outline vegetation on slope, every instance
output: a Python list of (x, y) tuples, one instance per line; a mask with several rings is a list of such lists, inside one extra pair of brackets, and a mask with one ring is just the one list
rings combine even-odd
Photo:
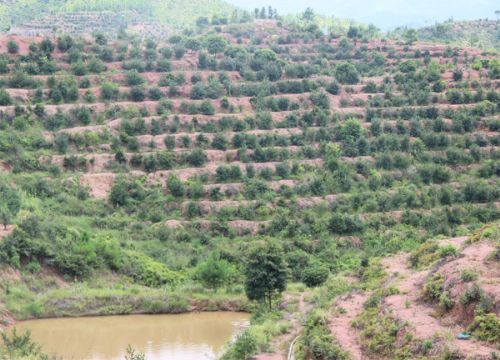
[(184, 1), (174, 0), (162, 1), (156, 0), (152, 1), (118, 0), (95, 0), (91, 1), (73, 0), (29, 1), (4, 1), (0, 6), (0, 28), (5, 29), (46, 15), (73, 12), (97, 12), (110, 11), (127, 14), (135, 19), (139, 16), (145, 21), (157, 21), (161, 23), (178, 26), (194, 25), (197, 18), (201, 16), (211, 17), (213, 15), (229, 16), (237, 9), (223, 0), (194, 0)]
[[(438, 43), (451, 44), (461, 46), (476, 47), (486, 49), (498, 49), (500, 46), (500, 25), (499, 21), (483, 19), (478, 20), (458, 21), (451, 20), (430, 26), (417, 29), (416, 34), (421, 41), (430, 41)], [(406, 29), (397, 29), (390, 34), (391, 37), (399, 37), (405, 33)]]
[[(432, 237), (466, 235), (499, 217), (499, 64), (490, 52), (413, 42), (404, 44), (372, 38), (368, 29), (350, 27), (344, 35), (322, 33), (311, 15), (294, 24), (265, 19), (251, 24), (211, 25), (206, 21), (197, 33), (179, 33), (161, 41), (124, 35), (113, 41), (98, 33), (91, 39), (63, 36), (27, 45), (15, 38), (3, 39), (0, 61), (0, 177), (2, 228), (0, 244), (0, 300), (18, 319), (45, 316), (228, 309), (254, 309), (256, 330), (238, 343), (245, 356), (270, 348), (270, 339), (288, 332), (288, 325), (280, 325), (286, 314), (276, 306), (285, 290), (299, 286), (317, 299), (323, 312), (334, 297), (351, 288), (335, 288), (335, 275), (349, 270), (362, 280), (359, 289), (375, 289), (383, 276), (375, 258), (397, 252), (415, 250), (414, 267), (429, 265), (442, 256), (454, 255), (452, 249), (425, 242)], [(344, 351), (331, 343), (321, 311), (312, 314), (300, 350), (304, 357), (312, 353), (344, 357)], [(492, 321), (488, 315), (472, 329), (486, 339)], [(360, 327), (373, 328), (392, 319), (373, 319), (371, 312)], [(371, 303), (396, 294), (393, 290), (375, 296)]]

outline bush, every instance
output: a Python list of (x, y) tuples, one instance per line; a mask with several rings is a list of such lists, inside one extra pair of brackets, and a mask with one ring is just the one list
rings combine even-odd
[(466, 306), (474, 302), (479, 302), (484, 295), (483, 291), (478, 284), (475, 283), (470, 287), (461, 295), (460, 299), (460, 303), (465, 306)]
[(452, 298), (450, 296), (450, 292), (448, 291), (444, 291), (440, 296), (439, 301), (439, 305), (444, 311), (448, 311), (452, 309), (453, 308), (455, 303), (454, 302)]
[(496, 314), (492, 313), (488, 313), (488, 314), (476, 316), (473, 322), (469, 327), (469, 331), (476, 337), (480, 340), (498, 344), (500, 340), (500, 320)]
[(458, 255), (458, 251), (457, 250), (453, 245), (444, 245), (446, 246), (439, 247), (438, 254), (440, 258), (451, 257), (455, 257)]
[(183, 197), (184, 195), (184, 186), (182, 182), (176, 175), (173, 174), (168, 177), (167, 182), (167, 188), (170, 193), (175, 197)]
[(327, 94), (323, 91), (318, 91), (320, 92), (315, 92), (310, 95), (310, 99), (311, 101), (316, 107), (327, 110), (330, 108), (330, 102)]
[(351, 84), (349, 85), (357, 84), (359, 81), (360, 76), (356, 68), (353, 64), (345, 62), (338, 65), (337, 66), (335, 70), (335, 76), (338, 82), (342, 84)]
[(205, 100), (200, 104), (199, 108), (199, 112), (204, 115), (214, 115), (215, 113), (215, 109), (211, 102), (207, 100)]
[(439, 301), (440, 297), (442, 293), (444, 284), (444, 280), (441, 274), (435, 274), (429, 279), (428, 279), (424, 286), (424, 293), (427, 299), (428, 299), (434, 302)]
[(340, 85), (336, 82), (334, 81), (330, 83), (325, 89), (327, 92), (333, 95), (338, 95), (340, 92)]
[(142, 85), (145, 81), (137, 71), (138, 70), (132, 70), (126, 74), (126, 82), (128, 86), (131, 86)]
[(19, 46), (18, 43), (13, 40), (9, 40), (7, 43), (7, 49), (10, 54), (17, 54), (19, 50)]
[(198, 148), (194, 148), (188, 155), (186, 159), (187, 161), (190, 165), (198, 167), (203, 166), (207, 159), (207, 157), (205, 153), (202, 149)]
[(119, 95), (119, 90), (118, 86), (114, 83), (107, 81), (101, 85), (100, 93), (101, 91), (101, 99), (106, 101), (117, 100)]
[(221, 358), (224, 360), (246, 360), (251, 358), (258, 350), (257, 341), (255, 336), (250, 330), (246, 330), (240, 335), (236, 339), (234, 343), (226, 354)]
[(5, 106), (13, 104), (10, 96), (8, 92), (4, 89), (0, 89), (0, 106)]
[(124, 260), (124, 262), (120, 270), (142, 284), (147, 286), (158, 287), (167, 284), (175, 284), (182, 278), (179, 274), (167, 268), (164, 264), (160, 263), (141, 253), (133, 251), (127, 251)]
[(477, 274), (474, 270), (470, 269), (464, 269), (461, 273), (460, 278), (461, 276), (461, 280), (465, 282), (469, 282), (477, 280), (478, 275)]
[(409, 258), (412, 267), (417, 268), (429, 265), (438, 259), (437, 252), (440, 246), (434, 241), (430, 241), (423, 244), (416, 250), (412, 252)]
[(130, 100), (136, 102), (140, 102), (144, 101), (146, 96), (144, 88), (141, 86), (134, 86), (130, 89), (129, 98)]
[(225, 285), (229, 285), (232, 279), (234, 278), (236, 270), (228, 261), (219, 258), (218, 256), (212, 255), (204, 262), (200, 264), (197, 268), (195, 276), (204, 286), (212, 289), (216, 290)]
[(315, 287), (321, 285), (326, 281), (328, 277), (330, 272), (327, 266), (318, 261), (311, 261), (309, 265), (305, 268), (302, 274), (302, 281), (309, 287)]
[(361, 220), (358, 216), (353, 215), (335, 213), (330, 219), (328, 226), (329, 230), (333, 233), (344, 235), (346, 235), (354, 233), (359, 232), (363, 229), (363, 224)]

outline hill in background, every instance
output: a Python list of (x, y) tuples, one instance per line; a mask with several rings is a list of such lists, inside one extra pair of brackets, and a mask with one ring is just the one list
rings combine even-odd
[[(6, 30), (24, 24), (28, 24), (36, 19), (37, 25), (41, 25), (45, 22), (49, 30), (60, 22), (90, 23), (97, 22), (103, 24), (119, 25), (131, 22), (154, 22), (176, 26), (182, 26), (194, 24), (196, 19), (201, 16), (211, 17), (215, 14), (229, 16), (235, 11), (235, 7), (222, 0), (167, 0), (163, 1), (157, 0), (148, 1), (144, 0), (92, 0), (88, 1), (78, 0), (58, 0), (38, 1), (22, 0), (18, 1), (7, 0), (0, 2), (0, 30)], [(69, 14), (70, 19), (66, 18)]]
[[(500, 47), (500, 22), (486, 19), (480, 19), (471, 21), (455, 21), (451, 20), (430, 26), (417, 29), (417, 35), (420, 41), (430, 41), (455, 45), (490, 49)], [(407, 29), (399, 28), (392, 33), (393, 37), (401, 34)]]

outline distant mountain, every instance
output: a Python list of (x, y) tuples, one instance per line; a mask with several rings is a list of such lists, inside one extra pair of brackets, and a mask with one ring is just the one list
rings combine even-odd
[(51, 15), (55, 15), (68, 13), (111, 12), (128, 15), (133, 14), (134, 20), (154, 21), (175, 26), (182, 26), (194, 24), (195, 20), (200, 16), (229, 15), (237, 8), (222, 0), (35, 0), (0, 0), (0, 29), (7, 30), (12, 27)]

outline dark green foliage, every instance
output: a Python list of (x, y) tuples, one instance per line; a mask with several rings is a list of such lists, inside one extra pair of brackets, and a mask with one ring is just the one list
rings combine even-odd
[(9, 40), (7, 43), (7, 49), (10, 54), (17, 54), (19, 50), (19, 46), (18, 43), (13, 40)]
[(20, 210), (21, 206), (21, 199), (19, 193), (15, 189), (0, 181), (0, 223), (6, 228), (7, 225), (10, 224)]
[(0, 346), (0, 355), (10, 359), (21, 358), (26, 358), (43, 360), (47, 360), (49, 359), (48, 355), (43, 354), (40, 346), (32, 340), (30, 331), (27, 331), (22, 334), (18, 334), (17, 329), (15, 327), (10, 331), (5, 331), (1, 333), (2, 341), (2, 346)]
[(284, 258), (283, 250), (278, 243), (272, 240), (257, 240), (249, 249), (246, 257), (245, 280), (245, 291), (250, 300), (267, 301), (271, 310), (272, 306), (272, 301), (274, 297), (284, 291), (286, 286), (287, 274), (286, 265)]
[(226, 285), (226, 286), (230, 284), (235, 275), (235, 268), (227, 261), (219, 257), (214, 254), (212, 254), (206, 261), (202, 263), (197, 267), (196, 274), (196, 278), (205, 286), (212, 289), (216, 290)]
[(342, 84), (357, 84), (359, 81), (359, 74), (355, 66), (349, 63), (344, 62), (338, 65), (337, 66), (335, 70), (335, 76), (338, 82)]
[(327, 266), (317, 261), (311, 261), (305, 268), (302, 273), (302, 280), (307, 286), (311, 287), (315, 287), (321, 285), (326, 281), (328, 277), (330, 272)]
[(180, 179), (176, 176), (171, 174), (167, 180), (167, 188), (172, 195), (176, 197), (180, 197), (184, 196), (184, 186)]
[(146, 191), (138, 180), (128, 179), (122, 176), (118, 176), (114, 182), (109, 195), (109, 199), (112, 204), (116, 206), (123, 206), (128, 205), (137, 201), (143, 200), (146, 196)]

